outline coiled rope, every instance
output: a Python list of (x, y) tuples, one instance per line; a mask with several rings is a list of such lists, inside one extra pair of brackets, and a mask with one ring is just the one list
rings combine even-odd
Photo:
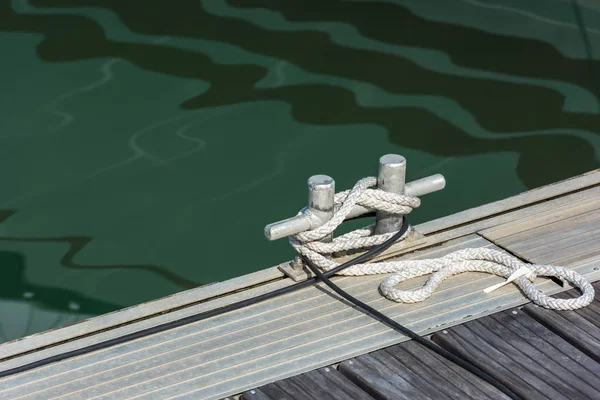
[[(339, 274), (356, 276), (393, 273), (389, 277), (385, 278), (380, 286), (381, 293), (390, 300), (405, 303), (413, 303), (422, 301), (430, 297), (444, 279), (465, 272), (484, 272), (507, 278), (507, 282), (514, 281), (534, 304), (553, 310), (574, 310), (588, 305), (594, 298), (594, 288), (583, 276), (568, 268), (560, 266), (528, 264), (509, 254), (488, 248), (468, 248), (451, 253), (443, 257), (435, 259), (388, 261), (356, 264), (339, 272)], [(290, 238), (290, 242), (294, 249), (323, 271), (328, 271), (340, 265), (326, 256), (337, 252), (362, 249), (379, 245), (397, 233), (374, 234), (374, 225), (365, 227), (340, 236), (329, 242), (323, 240), (335, 231), (356, 204), (378, 211), (399, 215), (407, 214), (420, 205), (420, 200), (416, 197), (390, 193), (370, 188), (377, 185), (377, 177), (367, 177), (358, 181), (353, 188), (335, 195), (335, 215), (325, 224), (315, 229), (303, 232)], [(544, 294), (533, 285), (536, 276), (556, 277), (578, 288), (583, 293), (578, 298), (568, 299), (557, 299)], [(423, 287), (413, 291), (405, 291), (395, 288), (399, 283), (416, 277), (432, 274)], [(399, 239), (404, 240), (408, 231)]]

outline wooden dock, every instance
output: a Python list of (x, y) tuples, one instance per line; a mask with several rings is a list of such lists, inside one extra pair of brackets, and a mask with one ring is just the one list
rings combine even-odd
[[(550, 311), (531, 305), (489, 315), (434, 334), (432, 340), (473, 363), (503, 383), (524, 399), (600, 399), (600, 300), (595, 300), (588, 308), (572, 311)], [(413, 341), (406, 342), (341, 362), (337, 367), (329, 366), (272, 383), (246, 392), (240, 397), (244, 400), (356, 399), (507, 399), (505, 395), (482, 380)], [(559, 293), (559, 297), (579, 296), (576, 291)], [(600, 292), (600, 284), (596, 283), (594, 288)]]
[[(0, 379), (0, 399), (176, 398), (217, 399), (243, 393), (244, 399), (319, 398), (325, 392), (329, 398), (501, 398), (498, 392), (410, 342), (406, 338), (344, 302), (321, 284), (226, 314)], [(486, 295), (480, 290), (503, 280), (486, 274), (466, 273), (445, 281), (431, 298), (419, 304), (398, 304), (384, 299), (376, 289), (384, 276), (338, 277), (334, 281), (346, 291), (424, 336), (433, 334), (433, 340), (497, 374), (526, 398), (600, 398), (598, 303), (577, 312), (549, 312), (533, 307), (516, 308), (528, 302), (513, 284)], [(432, 258), (465, 247), (493, 247), (534, 263), (565, 265), (594, 281), (600, 279), (600, 170), (417, 226), (428, 241), (414, 248), (391, 247), (385, 256), (405, 259)], [(1, 345), (0, 350), (0, 371), (5, 370), (255, 296), (294, 283), (274, 268), (182, 293)], [(548, 294), (569, 290), (553, 280), (538, 278), (535, 285)], [(417, 288), (425, 282), (426, 276), (400, 285), (405, 288)]]

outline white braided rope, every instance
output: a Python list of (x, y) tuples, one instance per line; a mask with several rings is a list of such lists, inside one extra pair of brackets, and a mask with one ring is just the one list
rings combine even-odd
[[(559, 310), (574, 310), (588, 305), (594, 298), (594, 288), (583, 276), (565, 267), (546, 265), (527, 264), (508, 254), (488, 248), (467, 248), (436, 259), (372, 262), (357, 264), (339, 272), (342, 275), (367, 275), (393, 273), (380, 284), (380, 291), (387, 298), (396, 302), (411, 303), (423, 301), (432, 295), (441, 282), (451, 276), (465, 272), (486, 272), (506, 278), (521, 268), (526, 267), (531, 271), (525, 276), (517, 279), (516, 283), (527, 297), (534, 303), (545, 308)], [(358, 204), (371, 209), (401, 215), (407, 214), (421, 204), (418, 198), (369, 189), (377, 184), (377, 177), (367, 177), (358, 181), (353, 188), (335, 195), (335, 212), (333, 218), (319, 228), (304, 232), (289, 238), (293, 248), (325, 272), (340, 265), (324, 255), (342, 251), (373, 247), (384, 242), (397, 232), (374, 235), (374, 225), (356, 230), (335, 238), (330, 242), (319, 241), (332, 233), (344, 220), (354, 205)], [(568, 282), (583, 293), (579, 298), (559, 299), (548, 296), (536, 289), (532, 282), (537, 275), (552, 276)], [(432, 274), (422, 289), (411, 291), (396, 290), (396, 285), (406, 280), (428, 274)]]

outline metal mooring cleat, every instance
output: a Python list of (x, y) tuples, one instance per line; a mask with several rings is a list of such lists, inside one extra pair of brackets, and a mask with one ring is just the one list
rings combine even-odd
[[(308, 205), (303, 213), (294, 217), (267, 225), (264, 231), (268, 240), (275, 240), (320, 227), (333, 217), (334, 211), (335, 181), (330, 177), (325, 175), (316, 175), (309, 178), (308, 183)], [(381, 157), (379, 161), (378, 188), (384, 191), (418, 197), (444, 189), (446, 183), (444, 177), (439, 174), (434, 175), (411, 182), (405, 184), (406, 166), (406, 158), (396, 154), (388, 154)], [(378, 211), (376, 215), (376, 234), (388, 233), (399, 230), (403, 222), (403, 217)], [(305, 279), (311, 275), (302, 263), (300, 257), (296, 257), (292, 262), (283, 263), (279, 267), (285, 274), (297, 281)], [(412, 247), (423, 242), (425, 237), (413, 229), (402, 243), (404, 248)], [(360, 205), (355, 205), (345, 219), (350, 219), (373, 211)], [(325, 240), (332, 240), (331, 236)]]

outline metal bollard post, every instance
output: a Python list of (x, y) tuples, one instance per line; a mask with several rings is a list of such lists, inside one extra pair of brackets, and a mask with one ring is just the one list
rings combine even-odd
[[(332, 177), (325, 175), (314, 175), (309, 178), (308, 183), (308, 189), (309, 193), (308, 198), (308, 210), (320, 219), (323, 224), (333, 218), (334, 212), (335, 183)], [(331, 241), (333, 237), (333, 233), (332, 235), (321, 240), (325, 241)]]
[[(308, 180), (308, 204), (307, 208), (319, 221), (321, 226), (333, 217), (334, 213), (335, 181), (330, 177), (326, 175), (313, 175)], [(296, 256), (290, 265), (294, 270), (301, 270), (304, 266), (300, 256)], [(327, 237), (323, 238), (322, 241), (331, 241), (333, 237), (333, 233)]]
[[(314, 175), (308, 181), (308, 205), (300, 214), (288, 219), (274, 222), (265, 226), (264, 233), (268, 240), (275, 240), (320, 227), (332, 218), (334, 214), (335, 182), (331, 177), (323, 175)], [(409, 183), (405, 183), (406, 159), (400, 155), (389, 154), (380, 158), (379, 163), (378, 186), (380, 190), (414, 197), (418, 197), (441, 190), (445, 187), (446, 183), (444, 177), (438, 174), (423, 178)], [(401, 228), (404, 218), (377, 211), (376, 216), (376, 227), (375, 232), (378, 234), (394, 232)], [(310, 271), (304, 266), (301, 257), (296, 257), (293, 261), (280, 264), (278, 268), (286, 275), (297, 281), (305, 279), (311, 275)], [(394, 251), (399, 251), (417, 246), (427, 241), (424, 235), (411, 228), (405, 239), (394, 245)], [(350, 219), (371, 212), (372, 209), (357, 203), (345, 218)], [(321, 239), (325, 241), (333, 239), (333, 235)], [(337, 254), (333, 254), (334, 259)]]
[[(388, 154), (381, 157), (379, 161), (378, 188), (384, 191), (400, 194), (404, 194), (405, 187), (406, 159), (402, 156), (395, 154)], [(399, 230), (402, 225), (403, 217), (389, 214), (384, 212), (378, 211), (376, 214), (376, 234), (380, 234), (387, 233)]]
[[(275, 240), (319, 227), (325, 222), (312, 213), (298, 215), (288, 219), (272, 223), (265, 226), (265, 235), (268, 240)], [(404, 189), (404, 194), (411, 196), (418, 197), (441, 190), (445, 187), (446, 182), (442, 175), (438, 174), (407, 183)], [(346, 218), (347, 219), (356, 217), (362, 215), (371, 211), (371, 210), (360, 205), (355, 205)]]

